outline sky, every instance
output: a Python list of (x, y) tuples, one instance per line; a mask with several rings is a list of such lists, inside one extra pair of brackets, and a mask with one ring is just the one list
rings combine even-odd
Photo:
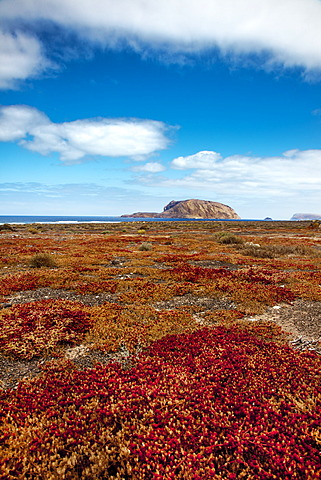
[(169, 201), (194, 198), (219, 202), (231, 206), (243, 219), (290, 219), (294, 213), (321, 213), (321, 0), (76, 0), (0, 0), (0, 215), (120, 215), (139, 211), (160, 212)]

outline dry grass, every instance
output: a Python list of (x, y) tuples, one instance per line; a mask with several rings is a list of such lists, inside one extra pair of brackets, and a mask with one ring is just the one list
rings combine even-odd
[(47, 267), (52, 268), (57, 267), (57, 264), (55, 260), (51, 254), (47, 253), (40, 253), (35, 255), (31, 258), (29, 263), (30, 267), (35, 268)]
[(138, 248), (139, 251), (149, 251), (153, 249), (152, 244), (147, 242), (143, 242)]
[(278, 244), (270, 245), (262, 245), (248, 244), (244, 243), (240, 248), (241, 253), (247, 256), (257, 258), (269, 258), (271, 259), (279, 257), (290, 256), (309, 256), (313, 257), (317, 256), (321, 256), (321, 251), (315, 250), (308, 246), (302, 245), (282, 245)]
[(237, 245), (243, 244), (243, 239), (239, 236), (229, 232), (220, 232), (215, 235), (216, 242), (217, 241), (219, 244), (223, 244), (230, 245), (228, 244)]

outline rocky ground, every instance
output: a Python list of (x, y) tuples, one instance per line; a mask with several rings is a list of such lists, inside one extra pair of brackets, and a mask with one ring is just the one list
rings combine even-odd
[(306, 342), (321, 341), (321, 302), (311, 301), (307, 301), (300, 299), (295, 301), (292, 305), (287, 304), (279, 305), (269, 308), (264, 314), (249, 318), (252, 320), (259, 320), (275, 322), (277, 324), (281, 326), (284, 331), (290, 333), (292, 341), (301, 338), (302, 342)]

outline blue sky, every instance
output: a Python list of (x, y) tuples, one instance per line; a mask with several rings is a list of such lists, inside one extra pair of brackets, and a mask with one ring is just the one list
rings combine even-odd
[(194, 0), (55, 0), (0, 0), (0, 214), (53, 215), (119, 215), (136, 211), (161, 211), (169, 201), (196, 198), (230, 204), (242, 218), (263, 218), (288, 219), (295, 213), (321, 213), (321, 0)]

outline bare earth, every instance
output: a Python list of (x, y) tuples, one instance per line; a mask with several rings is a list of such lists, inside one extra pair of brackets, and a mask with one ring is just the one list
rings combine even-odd
[(290, 333), (292, 337), (292, 340), (300, 337), (304, 340), (308, 341), (321, 340), (321, 302), (313, 301), (307, 301), (300, 299), (295, 301), (292, 305), (284, 304), (275, 306), (268, 309), (264, 314), (253, 317), (250, 318), (253, 320), (257, 320), (272, 321), (281, 326), (284, 331)]

